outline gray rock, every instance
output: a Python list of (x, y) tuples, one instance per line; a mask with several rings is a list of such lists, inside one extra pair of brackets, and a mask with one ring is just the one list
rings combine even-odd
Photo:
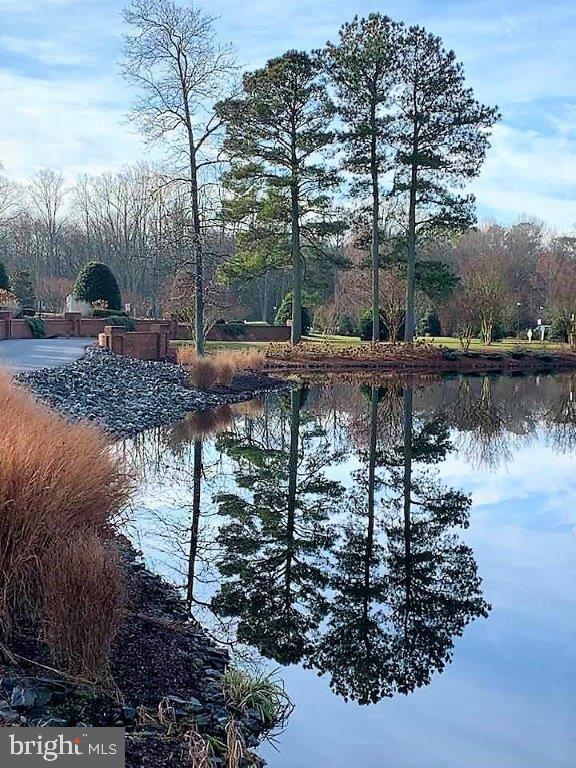
[[(92, 420), (117, 437), (129, 437), (147, 429), (168, 424), (185, 417), (189, 412), (208, 410), (220, 405), (250, 399), (259, 393), (255, 390), (219, 392), (205, 392), (189, 388), (185, 369), (172, 363), (145, 361), (116, 355), (107, 350), (93, 346), (77, 361), (61, 367), (21, 373), (17, 378), (36, 393), (40, 398), (72, 420)], [(282, 382), (278, 382), (277, 390), (289, 388)], [(261, 391), (271, 391), (275, 382)]]
[(21, 708), (25, 709), (40, 708), (46, 705), (51, 700), (51, 692), (48, 688), (40, 686), (22, 684), (18, 684), (13, 688), (10, 705), (15, 708)]

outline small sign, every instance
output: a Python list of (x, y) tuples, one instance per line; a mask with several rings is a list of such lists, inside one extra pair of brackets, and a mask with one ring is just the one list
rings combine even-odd
[(542, 325), (542, 320), (540, 319), (537, 320), (537, 325), (540, 326)]
[(131, 310), (131, 303), (125, 303), (124, 307), (124, 311), (128, 314), (130, 314)]

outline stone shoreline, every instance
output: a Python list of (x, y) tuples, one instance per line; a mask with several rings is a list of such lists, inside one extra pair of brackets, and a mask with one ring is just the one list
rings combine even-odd
[[(257, 710), (238, 711), (226, 701), (221, 680), (230, 658), (191, 616), (180, 591), (146, 569), (127, 539), (119, 535), (117, 543), (121, 553), (129, 609), (111, 649), (110, 674), (115, 694), (105, 685), (80, 685), (41, 666), (49, 663), (40, 644), (15, 640), (13, 663), (0, 665), (0, 723), (23, 727), (54, 726), (125, 726), (127, 768), (189, 768), (190, 760), (187, 754), (190, 724), (203, 736), (226, 742), (226, 728), (232, 719), (246, 749), (255, 749), (263, 737), (264, 725)], [(185, 369), (172, 363), (148, 362), (119, 356), (98, 347), (90, 347), (81, 359), (62, 367), (19, 374), (16, 379), (67, 419), (92, 421), (115, 439), (130, 437), (150, 428), (171, 424), (191, 413), (249, 400), (267, 392), (291, 389), (291, 385), (263, 374), (236, 376), (232, 386), (204, 392), (188, 388)], [(211, 766), (222, 768), (224, 763), (221, 757), (212, 757)], [(250, 764), (257, 766), (265, 764), (253, 753)]]
[(64, 366), (17, 374), (16, 379), (32, 391), (36, 396), (70, 420), (86, 420), (94, 423), (115, 438), (131, 437), (145, 430), (170, 424), (184, 418), (188, 413), (208, 410), (224, 405), (245, 401), (271, 391), (280, 391), (290, 388), (290, 384), (263, 374), (238, 374), (230, 387), (217, 387), (207, 392), (192, 389), (187, 385), (187, 373), (181, 366), (166, 362), (151, 362), (119, 356), (103, 348), (90, 346), (81, 358)]
[[(87, 685), (51, 670), (40, 646), (36, 646), (27, 639), (16, 637), (11, 645), (15, 662), (0, 665), (0, 724), (21, 727), (68, 727), (121, 726), (126, 729), (126, 767), (131, 768), (190, 768), (187, 753), (186, 734), (192, 723), (203, 736), (207, 735), (225, 742), (225, 726), (233, 719), (247, 749), (258, 747), (265, 726), (256, 710), (239, 711), (226, 701), (221, 682), (224, 671), (229, 662), (228, 651), (217, 646), (196, 621), (192, 619), (178, 590), (147, 570), (128, 541), (121, 536), (118, 541), (121, 552), (129, 610), (112, 647), (109, 668), (109, 678), (93, 685)], [(255, 754), (251, 759), (254, 766), (265, 764)], [(213, 758), (212, 765), (216, 768), (223, 766), (221, 758)]]

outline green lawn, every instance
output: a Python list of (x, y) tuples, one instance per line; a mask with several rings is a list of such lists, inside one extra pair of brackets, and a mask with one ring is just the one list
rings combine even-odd
[[(569, 348), (566, 344), (545, 341), (545, 342), (534, 341), (530, 344), (524, 339), (508, 338), (486, 347), (479, 339), (472, 339), (470, 349), (476, 351), (508, 351), (519, 348), (535, 351), (561, 351)], [(357, 337), (334, 335), (311, 334), (303, 337), (303, 342), (330, 343), (336, 346), (354, 346), (362, 344), (366, 344), (370, 342), (363, 342)], [(222, 350), (239, 350), (262, 349), (267, 348), (269, 342), (222, 341), (208, 341), (206, 345), (207, 349), (215, 351)], [(436, 337), (428, 339), (430, 343), (456, 349), (460, 349), (460, 341), (454, 337)], [(188, 345), (194, 342), (182, 340), (170, 343), (174, 345)]]

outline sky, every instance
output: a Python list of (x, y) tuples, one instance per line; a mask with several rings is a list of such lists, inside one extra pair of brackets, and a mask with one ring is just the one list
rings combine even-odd
[[(477, 197), (479, 218), (509, 223), (537, 217), (559, 232), (571, 232), (576, 226), (576, 3), (570, 0), (354, 0), (344, 4), (336, 0), (275, 0), (212, 0), (204, 8), (217, 17), (216, 28), (221, 38), (232, 42), (244, 67), (251, 68), (288, 49), (313, 49), (336, 37), (339, 26), (351, 17), (378, 11), (405, 22), (420, 24), (441, 37), (463, 63), (468, 81), (481, 101), (499, 106), (503, 118), (493, 131), (492, 144), (481, 175), (469, 188)], [(123, 0), (0, 0), (0, 159), (6, 176), (22, 181), (41, 167), (62, 171), (71, 182), (78, 173), (98, 173), (146, 158), (148, 151), (126, 119), (132, 95), (119, 74), (124, 30), (121, 15)]]

